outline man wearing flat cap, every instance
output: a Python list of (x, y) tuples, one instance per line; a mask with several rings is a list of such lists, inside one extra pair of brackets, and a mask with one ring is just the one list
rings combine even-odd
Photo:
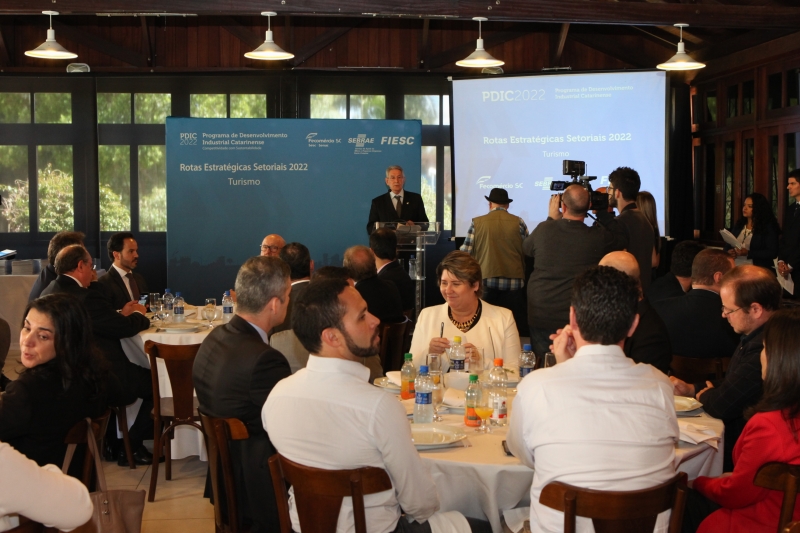
[(489, 213), (473, 219), (466, 238), (460, 249), (471, 254), (480, 263), (483, 280), (483, 294), (482, 299), (488, 303), (506, 308), (512, 311), (520, 336), (527, 336), (527, 319), (525, 315), (525, 296), (524, 292), (525, 264), (522, 242), (529, 234), (528, 229), (523, 219), (507, 212), (511, 201), (505, 189), (495, 187), (486, 198), (489, 203)]

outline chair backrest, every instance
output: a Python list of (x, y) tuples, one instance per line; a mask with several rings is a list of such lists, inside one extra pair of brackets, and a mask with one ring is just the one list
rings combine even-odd
[[(75, 424), (69, 431), (65, 437), (64, 441), (66, 445), (75, 444), (86, 444), (88, 432), (86, 419), (82, 419)], [(92, 429), (98, 449), (102, 449), (100, 445), (102, 439), (106, 433), (111, 413), (111, 409), (107, 409), (103, 415), (92, 420)], [(93, 470), (95, 463), (90, 448), (87, 446), (84, 459), (82, 476), (81, 480), (91, 491), (91, 483)]]
[(285, 330), (274, 334), (270, 338), (270, 345), (275, 349), (285, 356), (290, 365), (291, 371), (293, 374), (306, 366), (309, 357), (309, 353), (300, 342), (293, 330)]
[(342, 501), (345, 496), (352, 496), (356, 533), (367, 533), (363, 495), (371, 494), (393, 489), (391, 481), (385, 470), (373, 467), (366, 467), (350, 470), (327, 470), (309, 467), (291, 461), (276, 453), (269, 461), (277, 501), (282, 533), (291, 533), (286, 482), (293, 487), (295, 503), (302, 533), (335, 533)]
[(791, 520), (793, 515), (800, 482), (800, 465), (791, 465), (786, 463), (774, 462), (770, 462), (760, 466), (753, 483), (757, 486), (773, 490), (783, 491), (784, 493), (777, 530), (780, 533)]
[(576, 516), (591, 518), (595, 529), (596, 533), (607, 533), (621, 531), (628, 533), (652, 533), (659, 513), (672, 509), (668, 533), (680, 533), (686, 494), (687, 474), (679, 473), (668, 481), (649, 489), (630, 491), (602, 491), (582, 488), (556, 481), (545, 486), (538, 501), (543, 505), (564, 512), (564, 533), (575, 533)]
[(46, 529), (42, 523), (32, 521), (24, 517), (20, 516), (20, 522), (18, 526), (7, 531), (4, 533), (44, 533)]
[[(233, 464), (230, 453), (229, 440), (244, 440), (249, 438), (249, 432), (241, 420), (234, 418), (219, 418), (207, 416), (201, 412), (200, 416), (206, 439), (213, 496), (216, 503), (214, 507), (217, 532), (238, 533), (239, 529), (239, 519), (235, 483), (233, 475)], [(227, 517), (223, 515), (221, 509), (220, 472), (225, 492)]]
[(800, 533), (800, 521), (795, 521), (797, 522), (792, 522), (786, 525), (782, 533)]
[(393, 371), (401, 369), (403, 362), (404, 335), (409, 322), (405, 321), (396, 323), (381, 323), (380, 328), (380, 353), (381, 365), (385, 371)]
[(157, 359), (163, 359), (167, 370), (173, 394), (174, 414), (175, 421), (191, 421), (194, 416), (194, 389), (192, 371), (195, 358), (201, 344), (185, 345), (174, 345), (157, 343), (149, 340), (145, 342), (144, 349), (150, 360), (152, 384), (154, 396), (154, 411), (159, 419), (161, 418), (160, 404), (159, 400), (161, 396), (158, 375)]
[(704, 381), (711, 375), (716, 379), (723, 378), (730, 362), (731, 357), (717, 358), (696, 358), (673, 355), (671, 364), (672, 374), (682, 380), (688, 383), (694, 383)]

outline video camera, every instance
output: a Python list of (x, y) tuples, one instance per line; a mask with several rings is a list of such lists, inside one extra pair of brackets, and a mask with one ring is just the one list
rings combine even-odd
[(586, 166), (584, 161), (563, 160), (563, 175), (568, 175), (572, 177), (572, 181), (552, 181), (550, 185), (550, 190), (560, 192), (564, 191), (569, 185), (578, 184), (587, 190), (590, 194), (590, 210), (603, 211), (608, 208), (608, 196), (606, 193), (593, 191), (590, 182), (598, 178), (595, 176), (585, 176), (586, 170)]

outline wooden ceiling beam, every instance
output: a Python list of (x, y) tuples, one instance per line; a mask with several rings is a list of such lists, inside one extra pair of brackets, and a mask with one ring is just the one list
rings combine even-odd
[(636, 68), (653, 68), (658, 62), (642, 52), (640, 48), (623, 47), (617, 42), (604, 35), (599, 35), (574, 32), (570, 35), (570, 39), (630, 65)]
[[(455, 62), (468, 56), (476, 49), (476, 45), (477, 33), (475, 33), (475, 39), (461, 45), (456, 46), (432, 56), (426, 61), (426, 68), (431, 69), (436, 69)], [(483, 34), (484, 48), (488, 50), (490, 48), (518, 38), (532, 32), (529, 24), (515, 24), (505, 29), (488, 34)]]
[(79, 45), (85, 46), (113, 58), (137, 67), (148, 67), (147, 58), (143, 55), (123, 47), (104, 38), (89, 32), (84, 29), (72, 26), (64, 22), (63, 18), (60, 20), (54, 20), (53, 25), (56, 32), (59, 37), (63, 37)]
[[(409, 0), (401, 3), (394, 0), (352, 0), (346, 3), (339, 0), (295, 0), (287, 4), (276, 0), (138, 0), (133, 8), (130, 0), (60, 0), (57, 7), (63, 15), (90, 15), (98, 12), (141, 13), (169, 12), (214, 16), (257, 16), (263, 9), (274, 9), (281, 15), (310, 16), (332, 16), (428, 18), (452, 18), (466, 20), (476, 16), (487, 16), (492, 21), (523, 21), (534, 22), (670, 26), (678, 21), (701, 27), (764, 29), (795, 29), (800, 26), (800, 8), (796, 4), (742, 5), (628, 2), (580, 0), (504, 0), (487, 4), (486, 0)], [(0, 6), (0, 14), (39, 14), (41, 10), (52, 7), (52, 0), (4, 0)]]
[(748, 69), (781, 55), (795, 53), (800, 49), (800, 32), (796, 32), (765, 43), (710, 61), (705, 68), (695, 71), (687, 71), (691, 74), (696, 74), (687, 81), (702, 82), (713, 79), (722, 74)]
[(554, 43), (550, 64), (551, 67), (561, 66), (560, 64), (568, 34), (570, 25), (569, 23), (563, 23), (557, 37), (554, 37)]
[(701, 61), (706, 61), (725, 56), (766, 43), (793, 33), (792, 31), (786, 30), (755, 30), (729, 39), (720, 41), (705, 47), (687, 51), (694, 59)]
[(8, 50), (2, 29), (0, 29), (0, 66), (11, 66), (11, 55)]
[(140, 15), (140, 23), (142, 31), (142, 40), (143, 48), (146, 58), (147, 66), (153, 66), (153, 52), (151, 44), (148, 26), (147, 22), (146, 17)]
[(356, 25), (344, 27), (334, 27), (322, 34), (313, 41), (305, 45), (296, 51), (291, 51), (295, 54), (294, 58), (288, 61), (293, 67), (297, 67), (317, 53), (337, 40), (345, 35), (351, 30), (359, 26), (361, 22), (357, 20)]

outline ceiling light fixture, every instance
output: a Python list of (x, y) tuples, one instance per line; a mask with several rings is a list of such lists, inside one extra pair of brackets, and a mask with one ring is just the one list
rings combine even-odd
[(277, 16), (276, 12), (265, 12), (260, 15), (268, 17), (268, 29), (266, 32), (266, 37), (265, 42), (256, 49), (243, 55), (249, 58), (259, 60), (284, 60), (293, 58), (294, 54), (285, 51), (273, 42), (273, 33), (271, 30), (271, 16)]
[(667, 61), (664, 63), (657, 65), (657, 68), (662, 70), (677, 71), (696, 70), (706, 66), (703, 62), (696, 61), (685, 52), (685, 47), (682, 38), (682, 31), (684, 27), (688, 27), (690, 25), (683, 23), (678, 23), (673, 26), (680, 28), (680, 40), (677, 47), (677, 53)]
[(29, 57), (51, 59), (69, 59), (78, 58), (77, 54), (68, 51), (55, 40), (55, 34), (52, 25), (52, 16), (60, 13), (56, 11), (42, 11), (43, 14), (50, 16), (50, 27), (47, 31), (47, 38), (45, 42), (33, 50), (26, 51), (24, 54)]
[(497, 67), (504, 65), (504, 61), (495, 58), (485, 51), (484, 46), (484, 42), (481, 36), (481, 22), (489, 20), (484, 17), (473, 17), (473, 20), (478, 21), (479, 25), (479, 36), (477, 40), (477, 46), (475, 51), (466, 58), (455, 63), (458, 66), (474, 68)]

